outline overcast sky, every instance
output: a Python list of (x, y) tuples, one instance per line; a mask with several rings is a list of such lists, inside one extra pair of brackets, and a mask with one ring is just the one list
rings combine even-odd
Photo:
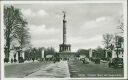
[(67, 12), (66, 16), (68, 16), (66, 18), (68, 22), (66, 27), (67, 29), (67, 43), (71, 44), (71, 47), (72, 51), (75, 51), (80, 48), (84, 49), (95, 48), (98, 46), (103, 46), (102, 40), (102, 35), (106, 33), (113, 33), (111, 34), (117, 33), (120, 31), (116, 28), (118, 24), (119, 26), (119, 22), (118, 22), (123, 12), (122, 4), (116, 3), (106, 3), (102, 4), (98, 3), (74, 3), (54, 3), (50, 4), (44, 3), (46, 4), (27, 4), (21, 5), (19, 4), (14, 6), (21, 9), (23, 14), (26, 18), (29, 24), (28, 25), (30, 29), (31, 39), (31, 44), (35, 47), (54, 47), (58, 52), (59, 48), (59, 44), (63, 43), (62, 42), (62, 27), (63, 29), (62, 22), (63, 16), (62, 12), (63, 10)]

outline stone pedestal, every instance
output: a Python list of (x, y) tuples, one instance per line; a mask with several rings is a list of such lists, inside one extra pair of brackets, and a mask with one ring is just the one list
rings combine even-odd
[(93, 57), (92, 56), (92, 49), (90, 47), (89, 52), (89, 58)]
[(59, 47), (60, 47), (59, 52), (70, 52), (71, 50), (71, 45), (69, 44), (60, 44)]

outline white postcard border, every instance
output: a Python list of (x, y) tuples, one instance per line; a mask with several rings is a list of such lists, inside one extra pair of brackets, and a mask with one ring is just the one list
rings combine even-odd
[(127, 0), (118, 0), (110, 1), (112, 0), (104, 1), (100, 1), (96, 0), (98, 1), (1, 1), (0, 5), (1, 3), (1, 78), (3, 80), (23, 80), (21, 79), (28, 80), (39, 80), (39, 79), (43, 80), (41, 79), (46, 80), (61, 80), (59, 79), (63, 80), (67, 79), (66, 80), (70, 79), (74, 80), (75, 79), (94, 79), (92, 80), (96, 79), (100, 80), (100, 79), (104, 80), (102, 79), (126, 79), (128, 78), (127, 73), (127, 59), (128, 61), (127, 56), (128, 58), (127, 49), (127, 28), (128, 27), (124, 27), (125, 32), (124, 30), (124, 64), (125, 62), (124, 67), (124, 78), (115, 77), (113, 78), (108, 78), (110, 77), (106, 78), (5, 78), (4, 75), (4, 57), (3, 58), (2, 56), (4, 56), (4, 44), (3, 45), (2, 43), (4, 43), (4, 30), (3, 32), (4, 26), (3, 19), (4, 13), (3, 15), (4, 10), (3, 12), (4, 8), (4, 4), (36, 4), (49, 3), (47, 4), (51, 3), (49, 4), (58, 3), (65, 3), (63, 4), (72, 3), (122, 3), (124, 7), (123, 10), (124, 8), (124, 24), (127, 26)]

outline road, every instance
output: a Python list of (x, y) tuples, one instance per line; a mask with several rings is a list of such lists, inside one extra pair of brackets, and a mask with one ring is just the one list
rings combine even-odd
[(27, 76), (25, 77), (29, 78), (31, 77), (34, 78), (32, 77), (41, 78), (39, 77), (44, 78), (69, 78), (70, 77), (68, 65), (67, 61), (61, 61), (59, 62), (58, 62), (51, 64), (44, 68), (43, 65), (40, 69), (40, 70), (34, 73)]
[(28, 78), (65, 78), (70, 77), (68, 65), (67, 61), (62, 61), (54, 63), (52, 61), (50, 62), (35, 62), (27, 63), (17, 64), (5, 65), (5, 77), (10, 78), (25, 78), (23, 77)]
[(92, 62), (91, 62), (88, 64), (83, 64), (82, 62), (74, 60), (68, 62), (69, 66), (70, 77), (74, 78), (78, 78), (91, 77), (123, 77), (123, 69), (117, 69), (109, 68), (107, 63), (104, 63), (96, 64)]

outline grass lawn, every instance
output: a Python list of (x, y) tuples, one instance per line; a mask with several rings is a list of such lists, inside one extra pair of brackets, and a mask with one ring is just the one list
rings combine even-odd
[(34, 73), (34, 72), (39, 70), (41, 66), (42, 66), (46, 67), (47, 65), (51, 63), (52, 62), (43, 63), (45, 62), (30, 62), (32, 63), (27, 63), (15, 64), (9, 65), (5, 65), (4, 69), (5, 71), (5, 77), (8, 78), (22, 78), (29, 75), (30, 74)]
[(88, 64), (83, 64), (82, 62), (74, 60), (72, 60), (68, 62), (70, 75), (71, 78), (77, 78), (92, 77), (123, 77), (123, 69), (118, 69), (108, 68), (108, 67), (107, 63), (96, 64), (92, 62), (91, 62)]

